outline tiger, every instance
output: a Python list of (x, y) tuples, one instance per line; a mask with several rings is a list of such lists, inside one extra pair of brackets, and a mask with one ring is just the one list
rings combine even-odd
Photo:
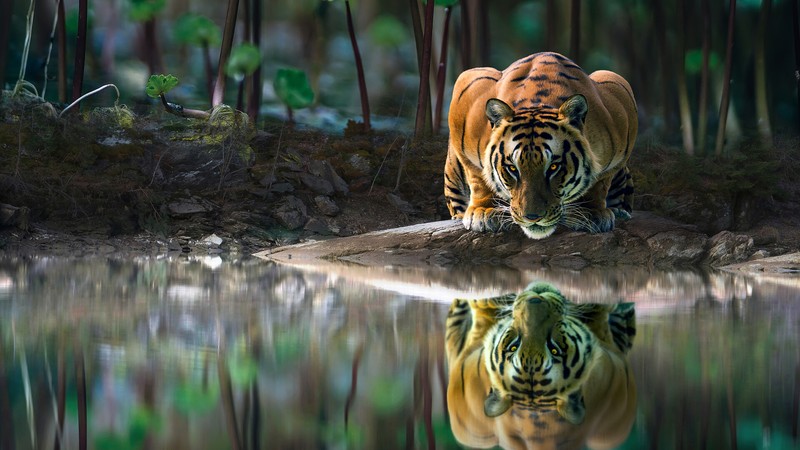
[(633, 203), (633, 181), (627, 165), (638, 134), (638, 110), (631, 87), (623, 77), (611, 71), (599, 70), (588, 75), (575, 63), (561, 54), (547, 52), (534, 54), (515, 62), (503, 71), (487, 67), (470, 69), (460, 74), (455, 83), (448, 116), (449, 132), (448, 149), (444, 171), (444, 195), (451, 217), (461, 220), (466, 229), (479, 232), (498, 232), (517, 224), (528, 238), (540, 239), (550, 236), (560, 223), (574, 230), (596, 233), (611, 231), (615, 225), (615, 218), (630, 219)]
[(530, 283), (521, 293), (481, 299), (454, 299), (446, 318), (445, 349), (448, 370), (447, 405), (451, 428), (457, 440), (468, 447), (487, 448), (499, 445), (504, 448), (582, 448), (587, 444), (592, 448), (613, 448), (625, 440), (630, 432), (635, 417), (636, 405), (635, 381), (627, 359), (636, 332), (634, 303), (620, 303), (613, 305), (592, 303), (578, 304), (569, 301), (554, 287), (546, 282)]

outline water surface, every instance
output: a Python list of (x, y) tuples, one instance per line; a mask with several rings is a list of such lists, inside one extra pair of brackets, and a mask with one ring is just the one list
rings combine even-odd
[[(450, 429), (445, 403), (444, 322), (453, 297), (478, 297), (518, 291), (534, 279), (551, 282), (574, 302), (635, 302), (638, 332), (629, 360), (638, 388), (636, 420), (622, 448), (797, 448), (798, 406), (800, 399), (800, 280), (790, 278), (769, 280), (730, 274), (689, 271), (660, 272), (639, 268), (573, 271), (543, 270), (518, 271), (495, 266), (455, 269), (367, 268), (355, 266), (289, 268), (254, 259), (178, 256), (127, 260), (103, 258), (0, 258), (0, 448), (52, 448), (58, 440), (64, 448), (78, 448), (80, 441), (96, 449), (155, 448), (460, 448)], [(59, 433), (55, 418), (61, 415), (64, 429)]]

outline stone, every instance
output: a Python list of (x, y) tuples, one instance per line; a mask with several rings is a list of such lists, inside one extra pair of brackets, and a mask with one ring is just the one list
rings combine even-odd
[(325, 221), (317, 218), (312, 217), (308, 221), (304, 226), (304, 230), (307, 231), (322, 235), (329, 235), (334, 234), (331, 229)]
[(270, 192), (275, 193), (290, 193), (294, 191), (294, 187), (291, 183), (285, 182), (279, 182), (271, 185)]
[(295, 230), (305, 225), (308, 220), (307, 209), (306, 205), (297, 197), (289, 195), (285, 197), (277, 203), (273, 212), (273, 217), (277, 220), (279, 224), (289, 230)]
[(347, 183), (342, 179), (331, 165), (327, 161), (319, 160), (314, 160), (309, 165), (309, 172), (312, 174), (324, 179), (329, 182), (337, 193), (344, 195), (349, 195), (349, 188)]
[(333, 195), (335, 191), (331, 183), (321, 177), (308, 173), (301, 173), (299, 178), (302, 183), (316, 194), (319, 194), (329, 196)]
[(201, 240), (201, 242), (211, 248), (217, 248), (222, 244), (223, 240), (223, 239), (218, 236), (217, 235), (212, 233), (211, 235), (207, 236)]
[(196, 197), (192, 197), (190, 198), (182, 199), (169, 203), (167, 207), (171, 215), (176, 216), (183, 216), (212, 211), (214, 207), (210, 202)]
[(706, 263), (713, 266), (722, 266), (737, 263), (747, 260), (753, 253), (753, 239), (749, 236), (728, 231), (721, 231), (709, 239), (709, 249), (705, 259)]
[(338, 215), (341, 211), (339, 207), (330, 197), (323, 195), (317, 195), (314, 199), (316, 205), (320, 212), (325, 215), (332, 217)]
[(654, 263), (660, 266), (684, 266), (693, 265), (699, 262), (705, 253), (707, 239), (703, 234), (689, 232), (685, 230), (671, 230), (658, 233), (650, 237), (646, 241), (654, 256)]
[(404, 200), (400, 197), (396, 195), (391, 193), (387, 193), (387, 198), (392, 206), (396, 208), (401, 212), (405, 214), (414, 214), (418, 212), (416, 208), (408, 202)]

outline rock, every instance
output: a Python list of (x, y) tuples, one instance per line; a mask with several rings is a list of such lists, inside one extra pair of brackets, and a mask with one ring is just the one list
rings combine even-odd
[(308, 220), (307, 207), (301, 200), (296, 197), (289, 195), (284, 198), (277, 203), (273, 212), (273, 217), (284, 227), (289, 230), (295, 230), (305, 225)]
[(347, 160), (347, 161), (356, 174), (363, 176), (371, 174), (372, 169), (371, 165), (368, 159), (358, 154), (351, 154)]
[(211, 211), (215, 209), (214, 205), (203, 199), (195, 197), (191, 197), (186, 199), (182, 199), (169, 203), (167, 207), (171, 215), (176, 216), (182, 216), (189, 215)]
[(201, 240), (201, 242), (211, 248), (218, 248), (222, 243), (223, 241), (224, 240), (215, 234), (210, 234), (212, 235), (207, 236)]
[(326, 161), (316, 160), (309, 163), (309, 172), (312, 174), (322, 178), (329, 182), (337, 193), (348, 196), (349, 192), (348, 184), (342, 179), (331, 165)]
[(335, 233), (331, 229), (326, 222), (320, 219), (313, 217), (309, 219), (304, 228), (305, 231), (307, 231), (322, 235), (330, 235)]
[(712, 266), (722, 266), (737, 263), (747, 260), (753, 253), (753, 240), (750, 236), (733, 233), (729, 231), (721, 231), (709, 239), (709, 250), (705, 258), (705, 262)]
[(301, 182), (315, 193), (318, 194), (329, 196), (333, 195), (335, 191), (331, 183), (321, 177), (308, 173), (301, 173), (299, 178)]
[(651, 250), (658, 265), (669, 266), (684, 266), (697, 264), (705, 253), (707, 242), (707, 238), (703, 235), (696, 233), (687, 232), (686, 230), (671, 230), (658, 233), (650, 237), (646, 241)]
[(26, 232), (29, 228), (29, 222), (30, 210), (26, 207), (17, 207), (12, 205), (0, 203), (0, 227), (15, 227)]
[(405, 214), (414, 214), (418, 212), (416, 208), (408, 202), (396, 195), (391, 193), (387, 193), (387, 198), (391, 204), (401, 212)]
[(320, 212), (325, 215), (332, 217), (338, 215), (340, 212), (340, 208), (329, 196), (319, 195), (314, 198), (315, 203)]
[(270, 187), (277, 182), (277, 177), (272, 173), (270, 173), (261, 178), (259, 181), (260, 184), (265, 187)]
[(294, 191), (294, 187), (291, 183), (285, 182), (279, 182), (271, 185), (270, 192), (277, 193), (289, 193)]

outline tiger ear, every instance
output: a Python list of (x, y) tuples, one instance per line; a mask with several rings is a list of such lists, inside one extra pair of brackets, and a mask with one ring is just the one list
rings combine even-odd
[(491, 98), (486, 102), (485, 112), (488, 119), (494, 128), (502, 119), (508, 119), (514, 116), (514, 112), (512, 108), (504, 102), (496, 98)]
[(608, 323), (612, 338), (615, 344), (620, 351), (625, 354), (631, 349), (636, 332), (635, 308), (635, 304), (630, 302), (616, 304), (608, 316)]
[(588, 110), (588, 104), (586, 98), (580, 94), (572, 96), (563, 103), (559, 109), (559, 113), (564, 117), (568, 118), (571, 125), (580, 130), (583, 128)]
[(502, 396), (494, 389), (491, 390), (484, 403), (484, 412), (487, 417), (496, 417), (501, 415), (507, 411), (511, 406), (512, 402), (509, 396)]
[(585, 403), (582, 394), (579, 389), (577, 392), (570, 394), (566, 401), (560, 401), (556, 408), (559, 415), (572, 424), (577, 425), (581, 424), (584, 420), (585, 416)]

